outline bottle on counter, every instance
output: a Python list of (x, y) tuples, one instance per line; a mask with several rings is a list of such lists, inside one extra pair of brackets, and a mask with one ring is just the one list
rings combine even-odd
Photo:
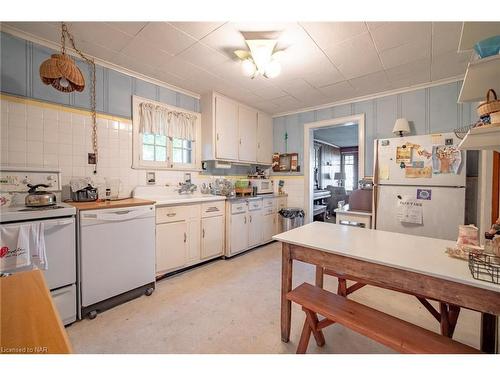
[(111, 190), (110, 188), (106, 188), (105, 193), (105, 199), (107, 203), (108, 201), (108, 204), (111, 200)]

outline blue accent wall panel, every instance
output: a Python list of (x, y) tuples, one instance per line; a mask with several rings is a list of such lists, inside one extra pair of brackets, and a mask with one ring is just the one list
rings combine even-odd
[(326, 120), (329, 119), (334, 118), (333, 112), (333, 108), (329, 107), (329, 108), (320, 109), (315, 111), (315, 117), (316, 121)]
[(1, 60), (0, 65), (1, 69), (0, 84), (1, 91), (12, 94), (26, 96), (27, 94), (27, 42), (1, 32), (0, 39), (0, 56)]
[[(90, 109), (90, 97), (91, 75), (91, 70), (90, 66), (86, 62), (79, 60), (77, 64), (85, 78), (86, 86), (82, 92), (74, 92), (74, 98), (73, 105), (80, 108)], [(104, 112), (104, 102), (103, 67), (96, 65), (96, 110), (99, 112)]]
[(196, 111), (196, 99), (190, 96), (180, 93), (178, 93), (178, 102), (177, 106), (184, 109), (192, 111)]
[(430, 111), (429, 115), (430, 121), (430, 133), (451, 131), (458, 126), (458, 107), (457, 102), (458, 94), (457, 83), (452, 83), (430, 88)]
[(108, 96), (107, 100), (109, 106), (108, 110), (110, 114), (131, 118), (132, 96), (132, 78), (129, 76), (113, 70), (108, 70)]
[(177, 93), (174, 91), (164, 87), (160, 87), (160, 96), (159, 101), (163, 103), (173, 105), (177, 105)]
[(358, 114), (365, 113), (365, 175), (372, 175), (373, 171), (373, 140), (375, 139), (374, 130), (374, 105), (373, 101), (364, 101), (362, 102), (354, 103), (354, 114)]
[(134, 95), (135, 95), (152, 100), (156, 100), (156, 85), (153, 84), (136, 78), (133, 78), (134, 90)]
[(54, 53), (51, 49), (37, 45), (33, 45), (32, 54), (32, 60), (31, 73), (33, 78), (32, 81), (32, 93), (34, 98), (54, 102), (59, 104), (68, 105), (70, 104), (70, 95), (59, 91), (53, 88), (52, 86), (44, 84), (39, 77), (39, 68), (42, 62), (49, 58)]
[[(53, 88), (42, 83), (39, 77), (39, 65), (52, 54), (58, 52), (53, 50), (10, 35), (4, 32), (0, 32), (0, 91), (7, 93), (90, 110), (90, 73), (88, 65), (82, 60), (75, 59), (87, 82), (85, 89), (81, 93), (75, 92), (69, 94), (59, 92)], [(132, 108), (132, 95), (136, 95), (193, 111), (200, 112), (200, 100), (190, 96), (119, 72), (102, 66), (96, 65), (96, 104), (98, 112), (131, 118)]]
[(408, 119), (412, 135), (419, 135), (426, 134), (426, 93), (424, 89), (422, 90), (413, 91), (401, 94), (401, 117)]
[(376, 132), (375, 134), (376, 138), (381, 138), (392, 137), (394, 136), (392, 132), (395, 122), (397, 118), (397, 96), (393, 95), (376, 99)]
[(396, 118), (403, 117), (408, 119), (412, 128), (412, 135), (428, 134), (432, 132), (451, 131), (458, 126), (467, 125), (476, 120), (477, 116), (475, 111), (476, 103), (456, 104), (461, 82), (456, 82), (450, 84), (412, 91), (369, 100), (321, 109), (314, 111), (314, 121), (307, 112), (278, 117), (273, 119), (274, 133), (274, 152), (285, 152), (285, 146), (282, 134), (284, 127), (289, 133), (289, 143), (288, 152), (298, 152), (300, 160), (303, 161), (303, 125), (308, 122), (324, 120), (347, 116), (353, 114), (365, 113), (365, 173), (368, 177), (373, 174), (373, 140), (379, 138), (395, 137), (392, 131)]
[(285, 117), (278, 117), (273, 120), (273, 152), (284, 153), (285, 151), (284, 135), (286, 131), (285, 126)]

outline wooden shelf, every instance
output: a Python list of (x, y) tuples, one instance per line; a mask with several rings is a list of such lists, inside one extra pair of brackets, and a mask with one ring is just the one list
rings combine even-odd
[(459, 149), (466, 150), (495, 150), (500, 152), (500, 126), (483, 126), (485, 127), (480, 127), (469, 130), (469, 131), (465, 137), (461, 142), (458, 147)]
[(497, 55), (469, 62), (458, 100), (459, 103), (468, 102), (475, 102), (484, 101), (488, 89), (493, 88), (497, 93), (500, 93), (500, 55)]

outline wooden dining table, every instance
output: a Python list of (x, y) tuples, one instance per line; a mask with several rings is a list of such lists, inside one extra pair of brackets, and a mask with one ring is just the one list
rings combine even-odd
[(394, 290), (415, 296), (423, 301), (431, 300), (438, 301), (446, 313), (441, 318), (441, 327), (446, 323), (451, 324), (449, 320), (458, 320), (457, 307), (481, 312), (480, 348), (483, 352), (494, 353), (496, 349), (497, 331), (497, 321), (500, 314), (500, 285), (473, 278), (466, 261), (450, 257), (445, 253), (446, 247), (452, 247), (456, 244), (452, 241), (411, 235), (318, 222), (314, 222), (272, 237), (282, 243), (281, 329), (281, 338), (283, 342), (289, 342), (291, 326), (291, 303), (285, 296), (292, 288), (293, 260), (316, 265), (316, 285), (322, 287), (323, 283), (323, 274), (326, 270), (345, 279), (368, 285)]

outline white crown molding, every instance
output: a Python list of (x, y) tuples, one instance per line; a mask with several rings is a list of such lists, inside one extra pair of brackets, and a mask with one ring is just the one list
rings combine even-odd
[[(150, 83), (176, 91), (200, 100), (200, 94), (167, 83), (128, 69), (91, 55), (87, 55), (94, 59), (95, 63), (104, 67), (112, 69), (124, 74), (146, 81)], [(33, 34), (22, 31), (9, 25), (1, 24), (0, 30), (16, 37), (56, 50), (60, 50), (60, 45), (47, 39), (41, 38)], [(77, 53), (70, 48), (67, 48), (67, 53), (78, 58), (80, 57)]]
[(350, 104), (363, 101), (399, 94), (442, 85), (460, 81), (464, 79), (464, 75), (459, 75), (435, 81), (406, 87), (377, 93), (348, 99), (324, 104), (318, 106), (306, 107), (301, 109), (274, 114), (271, 116), (274, 118), (294, 114), (323, 109), (346, 104)]

